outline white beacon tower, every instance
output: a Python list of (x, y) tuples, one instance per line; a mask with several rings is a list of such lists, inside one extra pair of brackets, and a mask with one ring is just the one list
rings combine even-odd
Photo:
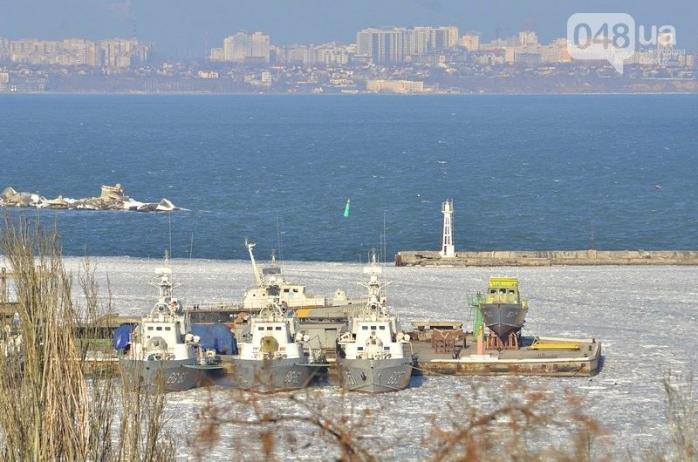
[(453, 243), (453, 200), (451, 199), (442, 203), (442, 213), (444, 216), (443, 225), (442, 248), (440, 254), (442, 258), (455, 258), (455, 251)]

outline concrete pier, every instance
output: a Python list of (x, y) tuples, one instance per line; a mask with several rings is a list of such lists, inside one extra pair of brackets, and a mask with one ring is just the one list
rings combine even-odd
[(498, 251), (476, 252), (457, 252), (453, 258), (445, 258), (437, 251), (401, 251), (396, 254), (395, 261), (396, 266), (479, 266), (483, 267), (498, 266), (551, 266), (574, 265), (698, 265), (698, 251), (694, 250), (649, 251), (639, 250), (607, 251), (595, 250), (557, 250), (553, 251)]

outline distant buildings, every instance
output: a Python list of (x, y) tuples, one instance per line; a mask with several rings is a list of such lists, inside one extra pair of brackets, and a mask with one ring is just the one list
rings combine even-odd
[(468, 32), (459, 38), (458, 45), (468, 51), (478, 51), (480, 48), (480, 34), (476, 32)]
[(125, 68), (148, 61), (150, 53), (150, 46), (133, 39), (114, 39), (98, 41), (92, 41), (84, 39), (68, 39), (60, 41), (49, 41), (33, 39), (9, 40), (0, 38), (0, 62), (8, 62), (21, 64), (40, 65), (77, 66)]
[(333, 42), (319, 45), (292, 45), (281, 47), (274, 47), (274, 64), (278, 65), (301, 66), (314, 66), (337, 67), (346, 66), (350, 64), (355, 53), (355, 47), (351, 46), (343, 45)]
[(223, 42), (223, 48), (213, 48), (210, 53), (210, 59), (213, 61), (221, 61), (237, 63), (257, 63), (262, 64), (270, 62), (270, 53), (271, 45), (269, 36), (260, 32), (249, 33), (243, 32), (239, 32), (231, 36), (225, 38)]
[(372, 79), (366, 81), (366, 90), (370, 92), (385, 92), (405, 94), (410, 93), (421, 93), (425, 91), (423, 81), (395, 80), (382, 80), (378, 79), (374, 80)]
[(453, 26), (446, 27), (417, 27), (409, 29), (400, 27), (388, 28), (372, 28), (364, 29), (358, 32), (356, 40), (359, 55), (367, 56), (372, 63), (392, 65), (410, 62), (413, 58), (423, 56), (433, 52), (453, 48), (458, 44), (459, 36), (458, 28)]

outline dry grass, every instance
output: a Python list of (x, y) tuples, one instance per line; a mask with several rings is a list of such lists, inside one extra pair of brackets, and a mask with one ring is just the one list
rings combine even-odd
[[(21, 348), (19, 354), (0, 355), (0, 458), (10, 461), (98, 460), (102, 461), (123, 460), (171, 460), (173, 456), (172, 443), (162, 432), (163, 394), (145, 390), (131, 390), (121, 387), (121, 381), (109, 379), (101, 370), (91, 375), (85, 358), (90, 347), (89, 342), (78, 343), (74, 335), (78, 320), (76, 306), (72, 298), (72, 280), (64, 267), (57, 230), (45, 231), (42, 227), (23, 221), (15, 222), (6, 217), (0, 239), (1, 249), (14, 275)], [(94, 278), (94, 269), (87, 261), (79, 279), (85, 294), (87, 318), (95, 320), (98, 312), (98, 288)]]

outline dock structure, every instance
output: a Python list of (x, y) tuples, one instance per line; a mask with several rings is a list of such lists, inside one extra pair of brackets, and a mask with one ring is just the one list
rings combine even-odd
[(484, 267), (507, 266), (523, 266), (532, 267), (553, 266), (634, 265), (698, 265), (698, 250), (679, 250), (657, 251), (631, 250), (606, 251), (598, 250), (554, 250), (552, 251), (503, 251), (457, 252), (453, 258), (443, 258), (439, 251), (401, 251), (396, 254), (395, 259), (396, 266), (477, 266)]
[(396, 266), (471, 266), (477, 267), (518, 266), (538, 267), (542, 266), (609, 265), (698, 265), (698, 250), (598, 250), (594, 249), (580, 250), (501, 250), (456, 252), (453, 242), (453, 221), (454, 209), (453, 200), (449, 199), (442, 203), (443, 225), (440, 251), (425, 250), (404, 250), (397, 253), (394, 259)]

